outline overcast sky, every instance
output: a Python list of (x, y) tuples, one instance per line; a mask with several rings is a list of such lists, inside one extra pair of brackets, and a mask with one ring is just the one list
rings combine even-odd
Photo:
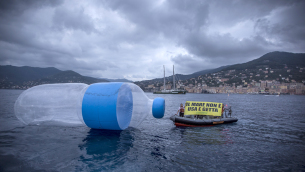
[(245, 62), (259, 57), (271, 51), (285, 51), (297, 53), (305, 53), (305, 0), (279, 0), (212, 0), (208, 1), (200, 0), (117, 0), (88, 0), (80, 1), (72, 0), (68, 1), (46, 0), (27, 1), (19, 0), (1, 0), (0, 5), (0, 65), (28, 66), (39, 67), (55, 67), (61, 70), (73, 70), (83, 75), (101, 78), (124, 78), (135, 81), (163, 77), (163, 65), (165, 65), (167, 75), (172, 74), (172, 65), (175, 65), (175, 73), (188, 74), (202, 70), (215, 68), (221, 66)]

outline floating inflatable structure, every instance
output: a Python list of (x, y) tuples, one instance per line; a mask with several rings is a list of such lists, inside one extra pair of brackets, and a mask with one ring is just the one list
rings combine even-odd
[(130, 83), (98, 83), (90, 85), (79, 83), (67, 83), (65, 84), (50, 84), (35, 86), (23, 92), (16, 100), (14, 108), (16, 117), (25, 124), (30, 125), (38, 125), (50, 122), (57, 122), (69, 124), (83, 124), (91, 128), (97, 129), (118, 130), (123, 130), (129, 127), (138, 127), (144, 119), (151, 113), (156, 118), (161, 118), (164, 116), (165, 108), (165, 100), (159, 97), (152, 100), (147, 97), (141, 88), (134, 84)]

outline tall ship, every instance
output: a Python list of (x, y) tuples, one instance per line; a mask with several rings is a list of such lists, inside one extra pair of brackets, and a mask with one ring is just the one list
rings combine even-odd
[(165, 77), (165, 67), (163, 64), (164, 72), (164, 83), (163, 87), (164, 89), (160, 91), (154, 91), (153, 94), (186, 94), (186, 90), (179, 90), (175, 88), (175, 79), (174, 68), (174, 64), (173, 67), (173, 89), (169, 90), (166, 90)]

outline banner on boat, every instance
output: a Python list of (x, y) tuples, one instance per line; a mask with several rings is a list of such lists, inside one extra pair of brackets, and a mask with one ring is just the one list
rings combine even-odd
[(217, 116), (221, 116), (222, 112), (222, 103), (210, 102), (202, 102), (190, 101), (186, 101), (185, 106), (185, 110), (184, 114), (187, 115), (206, 115)]

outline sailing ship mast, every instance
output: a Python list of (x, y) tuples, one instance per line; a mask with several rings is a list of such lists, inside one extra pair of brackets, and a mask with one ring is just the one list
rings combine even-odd
[(172, 90), (175, 90), (175, 79), (174, 68), (174, 64), (173, 66), (173, 87), (174, 89)]
[(169, 90), (166, 90), (165, 75), (165, 65), (163, 65), (164, 73), (164, 86), (163, 84), (164, 89), (159, 91), (155, 91), (152, 93), (157, 94), (186, 94), (186, 91), (184, 90), (176, 90), (175, 80), (174, 65), (173, 66), (173, 89)]
[(164, 72), (164, 92), (166, 90), (165, 85), (165, 66), (163, 64)]

